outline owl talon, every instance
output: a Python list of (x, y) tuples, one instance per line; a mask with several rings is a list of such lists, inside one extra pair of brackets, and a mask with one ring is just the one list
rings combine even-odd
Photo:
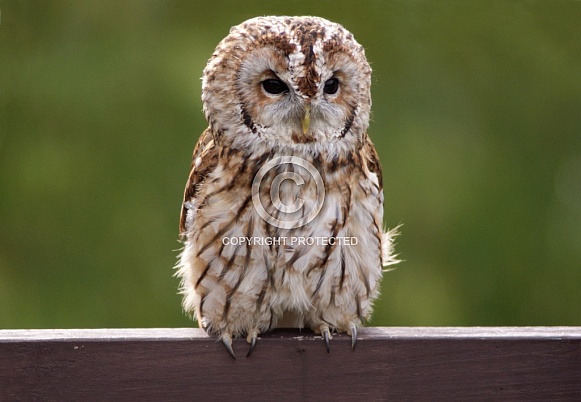
[(246, 356), (247, 357), (251, 356), (250, 355), (253, 351), (256, 345), (257, 337), (258, 335), (256, 331), (254, 331), (248, 336), (247, 340), (249, 344), (250, 342), (250, 347)]
[(327, 352), (328, 353), (330, 353), (330, 332), (329, 328), (325, 326), (326, 327), (321, 328), (321, 332), (323, 336)]
[(230, 335), (223, 335), (222, 337), (222, 341), (227, 350), (232, 357), (232, 358), (236, 359), (236, 356), (233, 350), (232, 345), (232, 339)]
[(351, 328), (351, 349), (354, 350), (357, 342), (357, 326), (353, 325)]

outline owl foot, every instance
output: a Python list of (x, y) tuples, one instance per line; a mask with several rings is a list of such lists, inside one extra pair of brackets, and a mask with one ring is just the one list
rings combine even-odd
[(250, 345), (250, 347), (246, 356), (249, 357), (250, 355), (253, 351), (256, 345), (258, 334), (255, 330), (248, 334), (247, 341)]
[(323, 336), (327, 352), (328, 353), (330, 353), (330, 337), (331, 339), (330, 331), (328, 326), (325, 325), (320, 328), (322, 336)]
[(223, 334), (221, 340), (222, 338), (222, 341), (227, 350), (232, 357), (232, 358), (236, 359), (236, 356), (233, 350), (232, 345), (232, 339), (230, 335), (228, 334)]
[(350, 333), (351, 331), (351, 349), (354, 350), (357, 342), (357, 326), (353, 324), (352, 323)]

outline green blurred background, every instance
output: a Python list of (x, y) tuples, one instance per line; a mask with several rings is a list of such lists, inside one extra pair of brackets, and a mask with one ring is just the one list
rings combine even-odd
[(385, 276), (372, 325), (581, 325), (581, 1), (289, 1), (279, 4), (272, 1), (68, 1), (1, 1), (0, 54), (0, 328), (143, 327), (188, 326), (192, 324), (182, 313), (172, 268), (178, 255), (177, 228), (183, 187), (187, 177), (193, 145), (206, 125), (200, 108), (201, 73), (216, 44), (227, 34), (230, 27), (259, 14), (318, 15), (345, 25), (365, 47), (374, 71), (372, 138), (377, 145), (383, 167), (386, 198), (386, 226), (403, 225), (396, 249), (404, 262)]

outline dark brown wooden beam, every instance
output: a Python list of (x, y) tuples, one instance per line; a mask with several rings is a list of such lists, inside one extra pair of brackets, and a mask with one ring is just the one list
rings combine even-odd
[(349, 336), (335, 335), (331, 342), (331, 352), (327, 354), (321, 337), (305, 330), (278, 330), (261, 336), (252, 356), (245, 357), (248, 346), (243, 339), (233, 341), (238, 360), (232, 359), (221, 344), (198, 329), (104, 329), (82, 330), (0, 330), (0, 400), (197, 400), (275, 401), (282, 400), (480, 400), (564, 400), (581, 401), (581, 327), (493, 327), (473, 328), (415, 327), (411, 328), (367, 328), (361, 330), (356, 349), (351, 351)]

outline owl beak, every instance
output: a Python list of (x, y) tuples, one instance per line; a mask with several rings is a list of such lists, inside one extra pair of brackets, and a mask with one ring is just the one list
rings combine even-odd
[(311, 106), (309, 102), (305, 106), (305, 112), (304, 116), (302, 120), (302, 124), (303, 134), (307, 134), (309, 130), (311, 121)]

